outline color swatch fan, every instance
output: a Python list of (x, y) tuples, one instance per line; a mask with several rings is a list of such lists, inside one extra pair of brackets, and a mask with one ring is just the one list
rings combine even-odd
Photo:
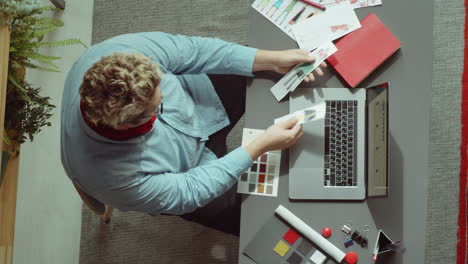
[[(240, 193), (261, 195), (268, 196), (277, 196), (278, 188), (279, 174), (281, 155), (281, 151), (271, 151), (265, 153), (252, 163), (254, 164), (245, 172), (241, 176), (238, 182), (237, 192)], [(246, 146), (265, 131), (263, 130), (251, 129), (245, 128), (243, 131), (242, 146)]]
[(334, 44), (339, 50), (327, 59), (327, 60), (335, 69), (338, 74), (353, 88), (363, 81), (368, 76), (379, 66), (400, 48), (400, 42), (387, 28), (379, 19), (375, 14), (371, 13), (361, 21), (361, 28), (358, 29), (345, 36)]

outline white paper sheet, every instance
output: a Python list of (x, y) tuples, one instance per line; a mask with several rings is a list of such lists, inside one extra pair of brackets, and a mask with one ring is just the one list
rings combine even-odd
[(315, 58), (315, 60), (312, 64), (310, 63), (300, 64), (296, 66), (283, 76), (270, 90), (278, 101), (282, 100), (288, 93), (293, 91), (304, 79), (310, 73), (314, 70), (326, 59), (338, 50), (332, 42), (329, 42), (322, 45), (308, 55)]
[(308, 50), (312, 50), (316, 48), (321, 44), (328, 41), (333, 41), (361, 27), (361, 25), (351, 5), (351, 4), (344, 2), (342, 4), (328, 8), (325, 12), (315, 15), (307, 19), (297, 23), (292, 26), (292, 30), (297, 42), (302, 49)]

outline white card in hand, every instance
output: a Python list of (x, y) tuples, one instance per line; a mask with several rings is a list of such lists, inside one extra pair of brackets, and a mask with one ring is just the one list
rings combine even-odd
[(284, 98), (288, 93), (293, 91), (304, 79), (310, 73), (318, 67), (330, 56), (337, 51), (336, 47), (331, 41), (322, 45), (308, 55), (315, 58), (315, 61), (312, 63), (305, 63), (297, 65), (282, 77), (270, 90), (278, 101)]
[(329, 8), (324, 12), (313, 16), (292, 26), (292, 29), (297, 42), (302, 49), (311, 50), (315, 49), (321, 44), (327, 41), (332, 41), (341, 37), (361, 27), (361, 25), (352, 7), (347, 1), (339, 5)]
[(305, 109), (301, 110), (295, 112), (282, 117), (278, 118), (274, 120), (274, 124), (277, 124), (290, 119), (294, 117), (296, 117), (298, 120), (297, 124), (301, 124), (313, 121), (321, 120), (324, 119), (326, 110), (325, 103), (321, 103)]

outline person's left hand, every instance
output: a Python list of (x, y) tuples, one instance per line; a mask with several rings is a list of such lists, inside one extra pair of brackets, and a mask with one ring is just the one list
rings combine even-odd
[[(284, 74), (288, 72), (296, 65), (300, 63), (311, 63), (316, 59), (308, 55), (311, 53), (305, 50), (299, 49), (291, 49), (289, 50), (279, 51), (275, 51), (275, 56), (273, 62), (273, 70), (279, 73)], [(314, 81), (315, 77), (313, 73), (316, 72), (319, 76), (323, 76), (323, 72), (322, 68), (326, 68), (327, 64), (324, 62), (307, 76), (304, 80), (305, 82)]]

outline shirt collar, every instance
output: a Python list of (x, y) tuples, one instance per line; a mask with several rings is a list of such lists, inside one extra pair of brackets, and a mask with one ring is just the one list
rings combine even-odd
[(87, 117), (84, 113), (85, 113), (85, 105), (83, 101), (80, 101), (80, 107), (81, 113), (85, 121), (90, 128), (100, 135), (104, 137), (112, 140), (121, 141), (137, 137), (146, 133), (150, 131), (153, 127), (154, 122), (158, 117), (154, 116), (145, 123), (138, 126), (130, 128), (126, 130), (118, 130), (111, 128), (113, 127), (99, 125), (99, 126), (94, 125)]

